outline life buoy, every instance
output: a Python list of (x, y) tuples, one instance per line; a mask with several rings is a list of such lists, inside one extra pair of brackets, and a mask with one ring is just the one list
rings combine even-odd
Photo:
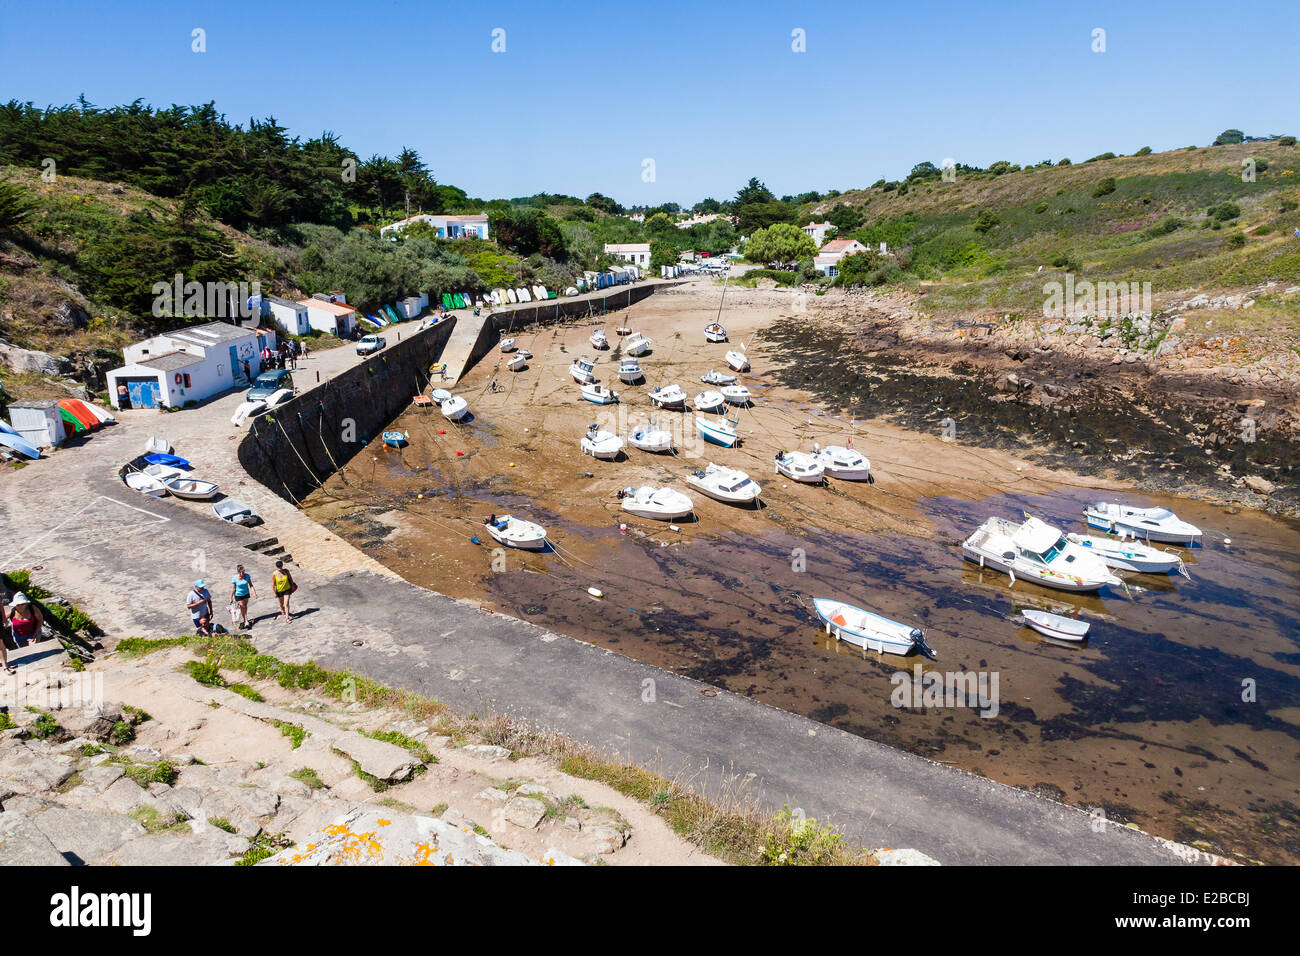
[(180, 385), (182, 384), (183, 378), (182, 374), (178, 372), (174, 376), (174, 380), (175, 384)]

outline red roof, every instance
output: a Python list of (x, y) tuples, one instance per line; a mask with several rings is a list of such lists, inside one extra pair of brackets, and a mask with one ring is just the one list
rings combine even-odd
[(823, 253), (843, 251), (856, 243), (856, 240), (850, 239), (833, 239), (825, 244), (819, 251)]

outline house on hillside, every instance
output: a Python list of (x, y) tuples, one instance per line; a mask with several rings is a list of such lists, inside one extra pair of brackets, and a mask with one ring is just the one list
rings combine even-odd
[(261, 370), (262, 348), (277, 348), (277, 333), (268, 329), (243, 327), (224, 322), (212, 322), (154, 336), (123, 349), (124, 366), (107, 372), (106, 379), (111, 404), (119, 409), (118, 384), (125, 384), (132, 408), (182, 407), (189, 402), (201, 402), (234, 388), (247, 386)]
[(811, 237), (818, 248), (822, 246), (825, 241), (827, 232), (834, 227), (832, 223), (828, 222), (815, 223), (811, 222), (801, 228), (803, 232)]
[(814, 265), (817, 270), (830, 277), (838, 276), (840, 261), (846, 256), (868, 251), (866, 246), (857, 240), (849, 239), (835, 239), (823, 245), (814, 259)]
[(415, 222), (423, 222), (431, 227), (440, 238), (476, 238), (489, 239), (489, 225), (487, 213), (478, 214), (450, 215), (419, 214), (381, 228), (380, 235), (390, 235), (402, 231)]
[(330, 300), (329, 294), (322, 293), (298, 303), (306, 308), (309, 325), (311, 329), (345, 338), (352, 336), (357, 325), (356, 312), (354, 308), (343, 303)]
[(609, 255), (615, 256), (642, 268), (649, 268), (651, 252), (649, 243), (606, 243), (604, 247), (604, 252)]
[(277, 325), (286, 332), (293, 335), (305, 335), (311, 330), (306, 306), (302, 303), (293, 301), (270, 295), (263, 295), (262, 300), (263, 314), (267, 316)]

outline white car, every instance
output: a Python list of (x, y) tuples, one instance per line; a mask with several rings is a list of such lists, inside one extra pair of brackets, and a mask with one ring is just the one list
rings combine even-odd
[(386, 341), (384, 337), (376, 335), (366, 335), (360, 339), (356, 347), (357, 354), (362, 356), (372, 354), (386, 347)]

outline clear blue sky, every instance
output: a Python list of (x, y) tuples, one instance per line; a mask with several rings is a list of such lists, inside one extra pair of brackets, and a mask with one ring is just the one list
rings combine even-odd
[[(233, 122), (272, 115), (303, 139), (329, 129), (363, 156), (416, 147), (438, 179), (483, 197), (512, 197), (546, 190), (584, 196), (597, 189), (628, 205), (728, 197), (753, 174), (780, 194), (860, 186), (904, 175), (917, 161), (1019, 162), (1206, 144), (1222, 129), (1236, 126), (1249, 134), (1300, 133), (1300, 4), (1297, 0), (1104, 2), (905, 2), (739, 3), (364, 2), (360, 0), (185, 2), (0, 0), (0, 98), (60, 105), (83, 93), (96, 105), (116, 105), (140, 98), (157, 106), (213, 101)], [(206, 30), (207, 53), (191, 52), (193, 28)], [(505, 29), (506, 52), (491, 52), (493, 28)], [(1093, 53), (1092, 30), (1106, 30), (1106, 53)], [(794, 29), (806, 31), (806, 53), (791, 51)], [(656, 182), (641, 180), (645, 157), (656, 163)]]

